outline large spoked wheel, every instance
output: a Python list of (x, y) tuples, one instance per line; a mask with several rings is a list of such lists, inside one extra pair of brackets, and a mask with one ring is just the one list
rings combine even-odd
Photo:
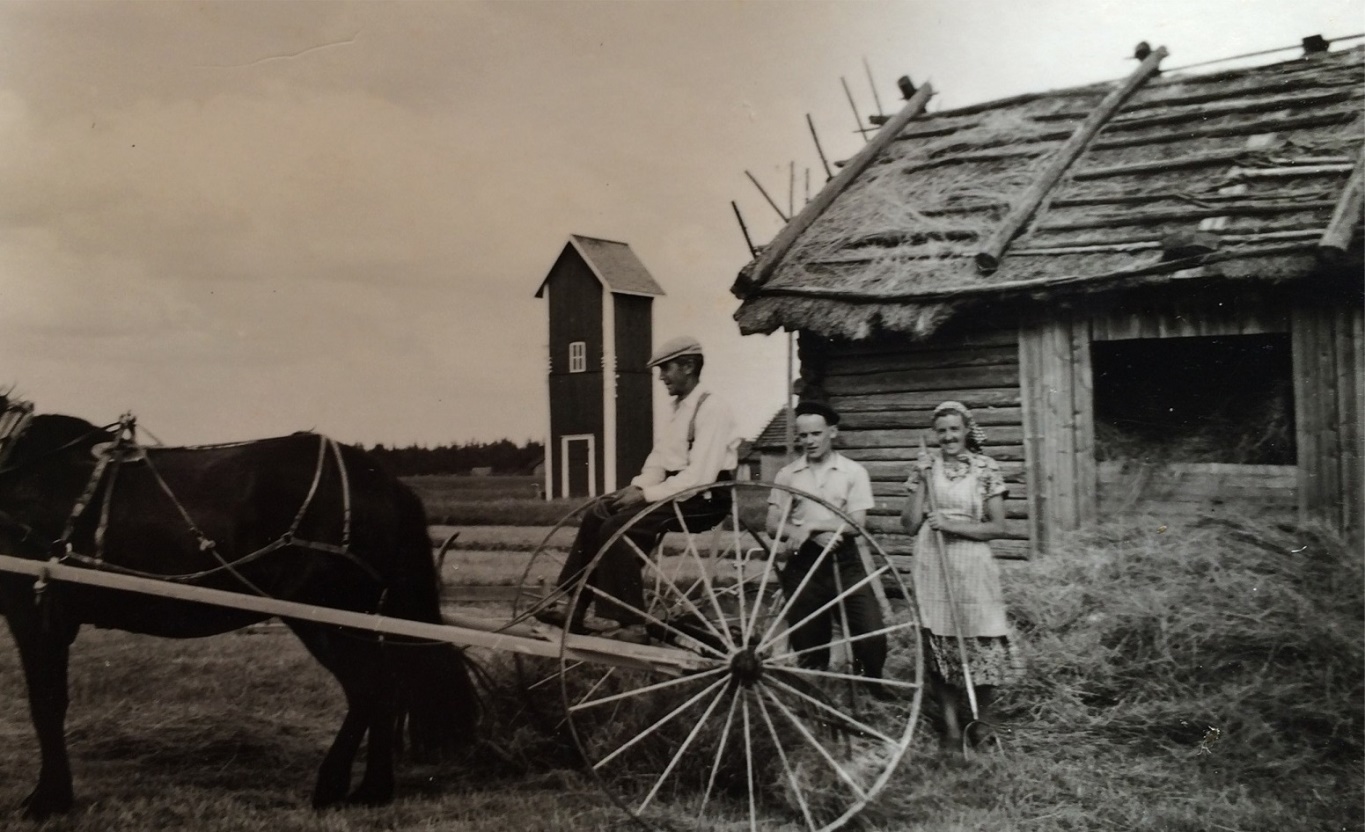
[[(845, 514), (812, 494), (766, 483), (723, 483), (692, 489), (642, 511), (607, 542), (575, 589), (574, 605), (590, 597), (598, 616), (643, 620), (651, 642), (644, 646), (570, 634), (561, 642), (560, 683), (569, 725), (584, 759), (609, 794), (647, 828), (672, 828), (680, 821), (695, 829), (839, 828), (877, 796), (912, 743), (922, 698), (923, 666), (914, 599), (876, 541)], [(807, 545), (782, 564), (763, 528), (769, 497), (775, 490), (822, 506), (846, 524), (840, 535)], [(640, 569), (644, 593), (610, 592), (600, 570)], [(706, 490), (726, 514), (717, 526), (714, 511), (700, 520), (688, 510)], [(670, 517), (672, 532), (656, 543), (660, 513)], [(777, 539), (792, 529), (789, 506), (780, 520)], [(610, 666), (591, 660), (592, 653), (613, 658)]]

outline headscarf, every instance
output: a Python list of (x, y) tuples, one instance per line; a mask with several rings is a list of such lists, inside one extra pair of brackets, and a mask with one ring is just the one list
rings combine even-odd
[(986, 432), (977, 424), (970, 411), (966, 406), (956, 401), (945, 401), (936, 407), (931, 418), (931, 423), (944, 413), (956, 413), (961, 416), (966, 433), (965, 444), (967, 450), (977, 453), (983, 453), (982, 448), (986, 440)]

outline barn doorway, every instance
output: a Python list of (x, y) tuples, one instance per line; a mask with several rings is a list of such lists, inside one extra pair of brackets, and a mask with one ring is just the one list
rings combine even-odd
[(1097, 461), (1130, 460), (1147, 463), (1225, 463), (1245, 465), (1293, 465), (1296, 461), (1291, 339), (1287, 333), (1101, 341), (1092, 344), (1093, 387)]
[(1289, 520), (1297, 513), (1297, 491), (1292, 344), (1288, 333), (1100, 341), (1092, 343), (1093, 397), (1099, 516), (1146, 514), (1161, 522), (1213, 515)]

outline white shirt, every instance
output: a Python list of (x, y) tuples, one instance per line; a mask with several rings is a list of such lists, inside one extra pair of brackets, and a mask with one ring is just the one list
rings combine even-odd
[[(826, 465), (812, 466), (804, 454), (780, 470), (773, 481), (777, 484), (789, 486), (814, 495), (848, 514), (872, 509), (875, 503), (867, 470), (859, 463), (844, 456), (836, 451), (832, 451)], [(769, 503), (784, 511), (789, 500), (795, 500), (788, 523), (796, 527), (806, 526), (814, 522), (836, 526), (844, 521), (822, 505), (775, 488), (770, 494)]]
[[(714, 394), (708, 394), (702, 404), (703, 388), (699, 385), (687, 395), (673, 401), (673, 412), (657, 437), (639, 475), (631, 481), (631, 485), (640, 487), (646, 500), (652, 503), (663, 500), (694, 486), (713, 483), (721, 471), (733, 471), (738, 465), (737, 450), (740, 441), (733, 416), (728, 405)], [(688, 436), (694, 412), (696, 416), (694, 438), (689, 452)], [(677, 472), (670, 476), (666, 472)]]

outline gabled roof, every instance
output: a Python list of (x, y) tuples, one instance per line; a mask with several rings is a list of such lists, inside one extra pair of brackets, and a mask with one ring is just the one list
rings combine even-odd
[[(574, 247), (604, 287), (612, 293), (654, 297), (666, 295), (627, 243), (572, 234), (566, 247)], [(535, 292), (535, 297), (542, 297), (548, 275)]]
[(781, 407), (753, 441), (752, 445), (754, 450), (762, 451), (767, 450), (786, 450), (786, 426), (787, 408)]
[[(873, 141), (866, 162), (832, 201), (816, 199), (788, 226), (795, 234), (788, 249), (782, 235), (741, 272), (732, 291), (744, 300), (735, 316), (744, 333), (805, 329), (822, 335), (861, 338), (883, 329), (925, 338), (963, 308), (1015, 299), (1051, 300), (1059, 296), (1180, 280), (1295, 279), (1315, 272), (1321, 252), (1359, 251), (1361, 157), (1365, 138), (1365, 49), (1353, 48), (1265, 66), (1199, 75), (1174, 73), (1034, 94), (919, 117), (893, 119), (881, 148)], [(1005, 245), (993, 272), (985, 251), (994, 240)], [(1103, 125), (1091, 138), (1071, 139), (1088, 120)], [(1168, 245), (1177, 233), (1195, 236), (1194, 248)], [(1048, 186), (1041, 174), (1060, 165), (1061, 178)], [(1027, 216), (1016, 236), (1006, 228), (1020, 212)], [(1116, 108), (1091, 117), (1108, 97)], [(1330, 247), (1324, 232), (1336, 231)]]

